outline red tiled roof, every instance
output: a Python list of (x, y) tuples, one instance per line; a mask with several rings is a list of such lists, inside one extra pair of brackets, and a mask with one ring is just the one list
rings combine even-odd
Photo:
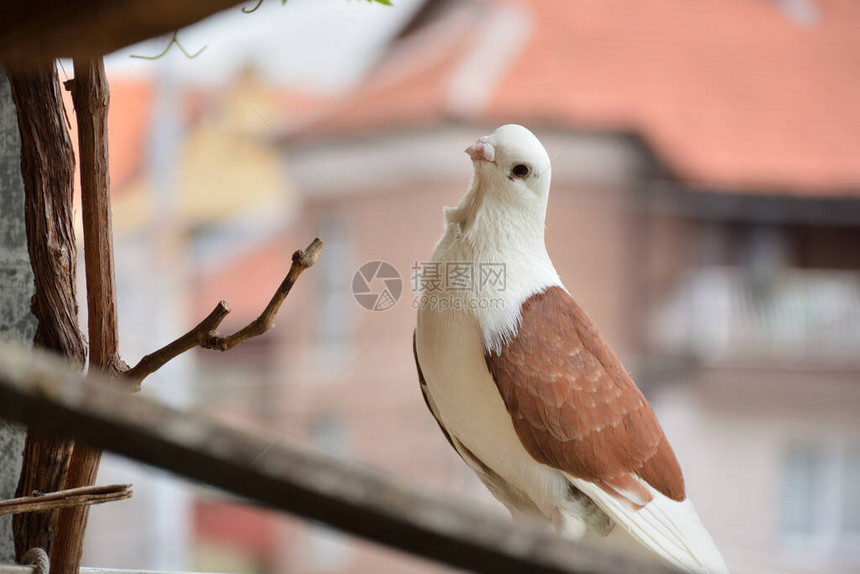
[[(523, 9), (530, 22), (529, 36), (490, 89), (490, 96), (484, 106), (464, 119), (484, 123), (520, 122), (526, 125), (633, 131), (641, 135), (670, 170), (687, 183), (749, 191), (826, 195), (860, 195), (860, 14), (860, 4), (852, 0), (808, 0), (817, 14), (809, 24), (792, 19), (777, 0), (525, 0), (484, 2), (471, 10), (468, 26), (461, 25), (463, 10), (459, 9), (447, 36), (420, 30), (391, 48), (391, 53), (341, 107), (306, 130), (315, 136), (348, 137), (364, 131), (408, 128), (439, 124), (459, 116), (451, 105), (453, 79), (486, 32), (491, 11), (510, 6)], [(396, 61), (411, 61), (411, 70), (393, 78)]]
[[(414, 127), (433, 124), (440, 117), (446, 115), (447, 111), (445, 104), (446, 90), (446, 81), (452, 67), (460, 57), (455, 47), (463, 43), (462, 39), (447, 50), (438, 54), (432, 61), (428, 62), (421, 72), (410, 77), (408, 81), (392, 83), (382, 82), (374, 91), (372, 99), (354, 102), (355, 107), (349, 106), (333, 116), (327, 116), (312, 128), (320, 134), (325, 133), (329, 127), (340, 133), (383, 124), (392, 126), (403, 125)], [(396, 101), (404, 105), (389, 106), (390, 101)]]
[(448, 115), (447, 93), (449, 81), (453, 71), (474, 42), (473, 37), (477, 21), (486, 11), (472, 7), (458, 10), (456, 16), (441, 22), (431, 30), (421, 30), (415, 33), (416, 37), (402, 42), (372, 70), (356, 92), (347, 94), (341, 101), (335, 103), (314, 122), (302, 126), (300, 137), (320, 138), (345, 136), (377, 129), (387, 129), (401, 127), (415, 128), (436, 125)]

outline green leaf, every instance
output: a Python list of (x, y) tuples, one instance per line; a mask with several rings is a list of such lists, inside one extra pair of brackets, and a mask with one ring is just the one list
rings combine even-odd
[(388, 6), (393, 6), (393, 4), (391, 0), (367, 0), (370, 1), (374, 1), (380, 4)]

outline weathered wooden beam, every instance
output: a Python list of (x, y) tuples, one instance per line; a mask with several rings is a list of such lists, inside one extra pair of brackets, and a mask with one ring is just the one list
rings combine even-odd
[(3, 2), (0, 24), (0, 61), (7, 63), (27, 63), (49, 61), (57, 57), (95, 58), (132, 44), (187, 26), (239, 3), (235, 0), (66, 0), (59, 2), (52, 0), (30, 0), (26, 2)]
[[(187, 572), (163, 570), (156, 571), (152, 570), (119, 569), (114, 568), (81, 567), (79, 571), (82, 574), (207, 574), (202, 572)], [(14, 565), (0, 564), (0, 574), (39, 574), (37, 568), (31, 565)]]
[(559, 574), (668, 573), (672, 570), (640, 563), (559, 538), (548, 532), (498, 518), (463, 501), (423, 491), (389, 475), (270, 437), (228, 427), (203, 415), (170, 408), (146, 397), (133, 395), (99, 377), (82, 378), (50, 357), (0, 344), (0, 415), (38, 427), (44, 432), (67, 436), (232, 492), (266, 506), (325, 523), (357, 536), (457, 567), (482, 572), (554, 573)]

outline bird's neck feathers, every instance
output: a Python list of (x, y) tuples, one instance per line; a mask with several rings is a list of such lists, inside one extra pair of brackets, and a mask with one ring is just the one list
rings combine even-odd
[[(551, 286), (562, 286), (557, 273), (547, 253), (544, 240), (546, 202), (526, 201), (521, 198), (500, 196), (499, 190), (490, 188), (487, 182), (476, 177), (458, 206), (445, 209), (446, 230), (434, 253), (434, 262), (467, 263), (473, 266), (475, 282), (472, 290), (446, 294), (453, 297), (480, 301), (478, 305), (470, 304), (460, 307), (473, 315), (480, 326), (485, 351), (498, 354), (505, 343), (515, 336), (520, 324), (522, 304), (531, 296), (544, 291)], [(504, 274), (503, 283), (481, 284), (482, 269), (491, 269)]]
[(476, 252), (489, 252), (495, 255), (509, 250), (532, 251), (545, 254), (544, 240), (546, 201), (533, 197), (522, 197), (526, 194), (533, 194), (530, 190), (519, 191), (506, 188), (504, 181), (496, 181), (492, 174), (477, 172), (471, 181), (469, 189), (456, 207), (446, 207), (444, 211), (446, 223), (446, 236), (471, 245)]

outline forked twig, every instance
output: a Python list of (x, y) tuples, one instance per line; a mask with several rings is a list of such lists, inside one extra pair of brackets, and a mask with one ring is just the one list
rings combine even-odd
[(303, 272), (316, 263), (324, 243), (318, 237), (304, 250), (296, 251), (292, 257), (292, 263), (289, 271), (263, 312), (253, 321), (232, 335), (224, 336), (218, 333), (217, 329), (226, 316), (231, 312), (226, 301), (220, 301), (209, 315), (184, 335), (158, 350), (143, 357), (138, 364), (124, 373), (123, 377), (135, 383), (138, 388), (145, 377), (156, 371), (173, 358), (195, 347), (224, 351), (234, 348), (246, 340), (262, 334), (272, 328), (276, 314), (295, 283)]
[(107, 486), (90, 486), (70, 489), (47, 493), (39, 493), (28, 496), (0, 501), (0, 515), (25, 513), (26, 512), (41, 512), (75, 506), (83, 506), (97, 504), (130, 498), (133, 494), (131, 484), (118, 484)]

